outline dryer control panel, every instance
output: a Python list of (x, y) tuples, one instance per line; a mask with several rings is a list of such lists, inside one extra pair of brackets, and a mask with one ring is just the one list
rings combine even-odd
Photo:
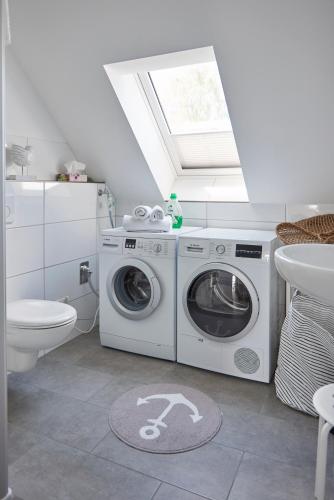
[(266, 242), (247, 242), (243, 243), (229, 240), (190, 238), (188, 238), (180, 238), (179, 247), (179, 256), (196, 258), (221, 260), (230, 259), (249, 259), (268, 260), (270, 253), (270, 245)]
[(235, 256), (238, 257), (250, 258), (261, 259), (262, 257), (262, 245), (237, 244), (236, 245)]

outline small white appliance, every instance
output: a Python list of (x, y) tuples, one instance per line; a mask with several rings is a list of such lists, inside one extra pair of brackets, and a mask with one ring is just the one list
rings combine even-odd
[(190, 227), (172, 230), (167, 233), (129, 232), (122, 228), (109, 229), (102, 231), (102, 241), (99, 264), (100, 270), (100, 333), (101, 345), (150, 356), (172, 360), (176, 360), (176, 255), (178, 236), (199, 229)]
[(266, 382), (270, 382), (276, 363), (280, 329), (284, 316), (285, 289), (283, 280), (279, 276), (274, 265), (274, 252), (278, 245), (278, 241), (274, 232), (264, 231), (221, 229), (207, 228), (182, 237), (179, 241), (178, 262), (177, 351), (177, 361), (186, 364), (230, 375)]

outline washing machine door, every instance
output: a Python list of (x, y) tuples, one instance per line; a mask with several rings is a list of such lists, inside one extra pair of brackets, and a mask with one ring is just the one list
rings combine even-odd
[(236, 340), (246, 335), (253, 328), (259, 313), (259, 300), (255, 289), (251, 281), (239, 270), (227, 264), (219, 263), (212, 263), (201, 267), (191, 277), (184, 289), (183, 302), (184, 308), (189, 320), (196, 330), (205, 336), (217, 341), (227, 342)]
[(122, 316), (135, 320), (147, 317), (155, 310), (159, 303), (161, 298), (161, 291), (159, 282), (153, 270), (144, 262), (138, 259), (124, 259), (115, 266), (109, 273), (106, 284), (107, 288), (107, 294), (112, 305)]

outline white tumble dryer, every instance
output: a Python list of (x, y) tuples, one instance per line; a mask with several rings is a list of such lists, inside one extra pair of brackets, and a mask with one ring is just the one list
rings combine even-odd
[(284, 316), (285, 289), (283, 280), (279, 276), (274, 265), (274, 252), (278, 244), (275, 233), (270, 231), (239, 230), (207, 228), (182, 237), (179, 241), (178, 258), (177, 356), (178, 362), (235, 376), (266, 382), (270, 382), (276, 363), (280, 329)]
[(128, 232), (122, 228), (103, 230), (99, 264), (100, 288), (100, 339), (102, 345), (145, 355), (172, 360), (176, 360), (176, 256), (178, 237), (183, 234), (200, 229), (191, 227), (172, 230), (168, 233)]

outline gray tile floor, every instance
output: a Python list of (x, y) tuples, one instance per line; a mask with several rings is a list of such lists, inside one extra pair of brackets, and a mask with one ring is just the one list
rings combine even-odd
[[(45, 356), (30, 373), (9, 375), (9, 428), (10, 484), (18, 498), (26, 500), (201, 500), (313, 500), (313, 490), (317, 429), (317, 420), (285, 407), (276, 399), (273, 386), (224, 376), (164, 361), (134, 355), (100, 347), (97, 333), (80, 337)], [(118, 440), (109, 430), (108, 413), (111, 404), (120, 394), (138, 385), (153, 382), (177, 382), (195, 387), (210, 395), (221, 407), (224, 415), (223, 426), (213, 441), (193, 451), (174, 455), (154, 455), (133, 449)], [(329, 472), (328, 499), (334, 490), (333, 475)]]

